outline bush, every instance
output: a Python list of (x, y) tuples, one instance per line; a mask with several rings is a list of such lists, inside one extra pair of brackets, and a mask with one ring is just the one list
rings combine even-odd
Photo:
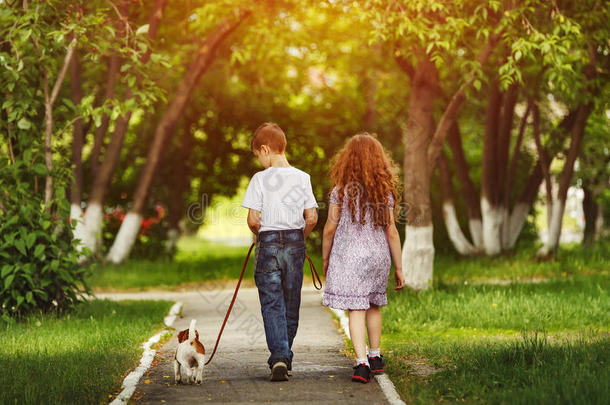
[[(61, 206), (54, 206), (51, 213), (44, 209), (40, 193), (35, 193), (31, 182), (19, 180), (28, 169), (25, 164), (18, 161), (11, 165), (4, 166), (0, 180), (0, 187), (4, 192), (2, 198), (4, 208), (0, 212), (0, 317), (6, 320), (10, 318), (39, 310), (46, 311), (54, 310), (59, 311), (73, 307), (89, 289), (85, 281), (88, 269), (79, 265), (77, 261), (79, 255), (76, 250), (71, 227), (67, 220), (68, 216), (67, 201)], [(54, 194), (62, 197), (65, 193), (58, 193)], [(57, 191), (62, 191), (58, 185)]]

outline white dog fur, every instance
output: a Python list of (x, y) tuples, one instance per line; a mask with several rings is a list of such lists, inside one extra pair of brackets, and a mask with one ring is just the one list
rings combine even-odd
[[(205, 362), (205, 350), (203, 344), (198, 340), (199, 335), (195, 328), (196, 320), (192, 318), (189, 328), (179, 332), (178, 337), (179, 343), (176, 350), (174, 363), (175, 383), (181, 382), (202, 384), (203, 371)], [(182, 380), (181, 366), (184, 369), (186, 380)]]

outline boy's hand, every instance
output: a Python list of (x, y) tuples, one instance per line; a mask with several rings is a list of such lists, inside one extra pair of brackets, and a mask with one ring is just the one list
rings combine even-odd
[(401, 267), (399, 270), (398, 267), (395, 271), (395, 290), (399, 290), (403, 288), (405, 283), (404, 277), (403, 276)]
[(324, 259), (323, 262), (323, 272), (324, 276), (326, 276), (329, 264), (329, 259)]

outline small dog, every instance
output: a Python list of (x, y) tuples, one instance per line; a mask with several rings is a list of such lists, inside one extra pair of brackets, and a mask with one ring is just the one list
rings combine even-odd
[(179, 384), (182, 380), (181, 375), (181, 366), (186, 370), (186, 382), (191, 383), (195, 382), (198, 384), (202, 384), (202, 378), (205, 361), (205, 350), (203, 345), (199, 340), (199, 333), (195, 328), (196, 320), (192, 319), (190, 323), (189, 329), (182, 330), (178, 334), (178, 339), (179, 343), (176, 350), (174, 364), (175, 382)]

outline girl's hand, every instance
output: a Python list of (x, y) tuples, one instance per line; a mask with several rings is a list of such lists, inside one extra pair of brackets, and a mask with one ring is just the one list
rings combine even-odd
[(395, 290), (399, 290), (403, 288), (405, 283), (405, 281), (402, 273), (402, 269), (396, 269), (395, 272)]
[(323, 272), (324, 276), (326, 276), (329, 264), (329, 259), (324, 259), (323, 262)]

